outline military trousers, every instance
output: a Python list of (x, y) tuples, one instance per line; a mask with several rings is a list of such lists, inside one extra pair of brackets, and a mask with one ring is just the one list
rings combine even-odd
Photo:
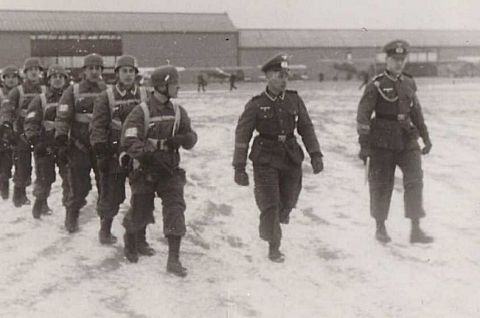
[(154, 209), (154, 203), (155, 193), (162, 201), (163, 231), (165, 236), (182, 236), (186, 234), (185, 216), (186, 204), (184, 198), (184, 187), (186, 183), (185, 171), (179, 167), (170, 172), (172, 173), (149, 174), (139, 170), (133, 171), (130, 175), (130, 182), (132, 190), (131, 206), (123, 220), (123, 224), (127, 232), (133, 233), (140, 230), (147, 225), (155, 222), (153, 213)]
[(115, 155), (110, 157), (108, 167), (109, 167), (108, 171), (100, 171), (100, 187), (102, 190), (99, 195), (97, 203), (97, 213), (102, 218), (114, 218), (118, 213), (120, 204), (124, 202), (126, 196), (125, 193), (125, 184), (127, 176), (127, 172), (119, 166), (118, 157), (119, 156)]
[(86, 203), (86, 198), (89, 192), (92, 188), (90, 174), (92, 170), (94, 171), (98, 195), (101, 195), (100, 181), (94, 153), (89, 148), (79, 149), (77, 145), (73, 145), (69, 148), (68, 157), (68, 163), (67, 167), (69, 188), (70, 188), (70, 193), (65, 203), (67, 210), (80, 210)]
[(49, 197), (51, 189), (51, 185), (56, 181), (56, 175), (55, 166), (58, 166), (60, 176), (62, 180), (62, 202), (65, 206), (69, 193), (70, 193), (68, 179), (67, 166), (62, 163), (57, 163), (54, 154), (48, 154), (44, 156), (39, 156), (34, 153), (35, 165), (35, 170), (36, 178), (34, 184), (33, 195), (38, 199), (46, 199)]
[(269, 165), (254, 164), (253, 168), (254, 174), (254, 194), (257, 205), (260, 210), (260, 217), (259, 232), (260, 238), (266, 241), (275, 243), (281, 241), (282, 233), (280, 223), (281, 218), (286, 218), (296, 205), (302, 186), (302, 174), (301, 165), (289, 166), (279, 168)]
[(399, 152), (383, 149), (373, 149), (371, 154), (369, 176), (370, 202), (370, 211), (373, 218), (380, 220), (387, 220), (393, 188), (396, 166), (400, 167), (403, 174), (404, 199), (405, 217), (412, 219), (418, 219), (425, 216), (422, 197), (423, 187), (423, 173), (421, 165), (421, 153), (419, 149), (410, 149)]
[(32, 157), (31, 148), (25, 139), (24, 135), (20, 135), (17, 139), (16, 144), (13, 150), (13, 160), (15, 168), (13, 179), (14, 184), (16, 187), (25, 188), (31, 184), (32, 164)]
[(1, 149), (0, 152), (0, 182), (5, 182), (9, 180), (12, 176), (13, 159), (12, 150), (8, 149)]

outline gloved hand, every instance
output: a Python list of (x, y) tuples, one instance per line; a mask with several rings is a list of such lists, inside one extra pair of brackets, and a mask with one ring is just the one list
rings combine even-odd
[(319, 173), (323, 170), (324, 166), (323, 163), (322, 154), (320, 153), (313, 153), (311, 159), (311, 163), (314, 175)]
[(182, 134), (178, 134), (178, 135), (173, 136), (166, 139), (165, 141), (165, 145), (171, 149), (173, 150), (177, 150), (181, 146), (183, 146), (186, 140), (186, 136)]
[(425, 139), (424, 142), (425, 145), (422, 150), (422, 154), (425, 155), (429, 153), (431, 151), (432, 145), (431, 141), (429, 139)]
[(248, 175), (245, 170), (245, 167), (243, 166), (236, 166), (235, 169), (234, 179), (235, 183), (241, 186), (248, 186), (249, 184), (249, 179)]
[(132, 162), (131, 158), (127, 153), (123, 152), (120, 156), (119, 160), (121, 168), (127, 171), (130, 171), (132, 167)]
[(11, 146), (15, 144), (15, 137), (12, 125), (10, 123), (6, 122), (0, 126), (1, 137), (2, 141), (5, 145), (6, 146)]
[(370, 149), (367, 147), (361, 146), (360, 153), (359, 151), (358, 157), (363, 161), (364, 165), (366, 164), (367, 160), (367, 159), (371, 154)]

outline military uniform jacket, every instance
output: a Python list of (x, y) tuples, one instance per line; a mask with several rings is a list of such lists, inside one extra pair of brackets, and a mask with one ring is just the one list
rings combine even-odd
[(110, 145), (111, 151), (116, 152), (119, 150), (120, 137), (122, 125), (130, 112), (139, 104), (147, 98), (146, 88), (135, 86), (129, 90), (122, 90), (118, 84), (113, 87), (109, 87), (106, 91), (102, 92), (94, 102), (93, 115), (92, 121), (90, 125), (90, 141), (91, 145), (99, 143), (104, 143)]
[(182, 146), (186, 149), (190, 149), (197, 143), (197, 133), (192, 129), (190, 119), (187, 113), (183, 107), (178, 105), (176, 106), (169, 101), (164, 104), (159, 101), (153, 94), (150, 94), (148, 100), (144, 105), (148, 106), (149, 119), (146, 121), (145, 112), (140, 105), (136, 106), (127, 117), (123, 125), (121, 141), (122, 148), (134, 159), (139, 159), (147, 152), (155, 152), (163, 157), (167, 165), (172, 168), (178, 167), (180, 157), (178, 152), (162, 147), (164, 141), (173, 135), (180, 134), (186, 136), (186, 143)]
[(55, 121), (55, 137), (62, 135), (69, 136), (74, 143), (81, 148), (89, 147), (89, 127), (92, 117), (94, 101), (100, 94), (100, 93), (106, 89), (106, 85), (102, 82), (91, 82), (84, 79), (80, 83), (72, 85), (65, 90), (60, 100)]
[(7, 122), (13, 125), (14, 131), (20, 134), (24, 133), (24, 119), (27, 113), (27, 109), (30, 102), (36, 95), (46, 91), (46, 88), (38, 83), (34, 83), (27, 79), (24, 83), (12, 89), (9, 93), (7, 98), (3, 99), (0, 111), (0, 121), (3, 123)]
[(249, 158), (256, 164), (270, 164), (281, 167), (288, 165), (300, 165), (304, 158), (304, 153), (294, 137), (295, 128), (299, 133), (310, 156), (317, 152), (321, 155), (320, 146), (315, 133), (313, 125), (303, 101), (295, 91), (288, 90), (279, 96), (275, 97), (265, 91), (261, 94), (254, 97), (246, 104), (245, 109), (238, 121), (235, 136), (235, 146), (233, 162), (234, 166), (245, 167), (250, 140), (255, 129), (260, 134), (255, 138)]
[(53, 145), (54, 141), (54, 133), (56, 112), (63, 90), (61, 89), (56, 89), (48, 88), (46, 93), (39, 94), (33, 98), (29, 105), (24, 125), (25, 133), (27, 140), (37, 137), (42, 138), (44, 142)]
[[(363, 95), (358, 106), (357, 117), (357, 131), (361, 140), (367, 140), (370, 147), (387, 149), (397, 151), (401, 151), (407, 149), (419, 148), (417, 140), (420, 135), (423, 140), (429, 140), (428, 131), (424, 119), (420, 103), (416, 94), (417, 88), (414, 79), (409, 75), (405, 73), (396, 78), (391, 75), (386, 71), (373, 79), (366, 87)], [(376, 114), (372, 120), (372, 113)]]

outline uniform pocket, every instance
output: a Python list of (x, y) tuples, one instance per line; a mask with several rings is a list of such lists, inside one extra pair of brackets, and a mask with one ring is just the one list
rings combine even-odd
[(250, 159), (253, 163), (258, 164), (266, 164), (270, 163), (272, 155), (273, 150), (273, 146), (271, 141), (265, 140), (258, 138), (256, 138), (253, 144), (251, 152), (249, 156)]

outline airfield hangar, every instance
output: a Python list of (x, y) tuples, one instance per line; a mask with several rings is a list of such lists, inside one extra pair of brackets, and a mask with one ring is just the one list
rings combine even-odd
[[(480, 61), (480, 31), (410, 30), (325, 30), (237, 29), (226, 13), (173, 13), (50, 11), (0, 10), (0, 66), (11, 64), (21, 66), (25, 58), (32, 56), (40, 57), (45, 66), (59, 63), (73, 70), (81, 68), (84, 55), (95, 51), (105, 57), (106, 71), (111, 73), (117, 57), (123, 54), (131, 54), (137, 57), (140, 67), (153, 67), (169, 63), (190, 68), (241, 66), (257, 66), (275, 53), (285, 51), (292, 56), (292, 63), (305, 65), (306, 69), (298, 71), (312, 80), (345, 79), (352, 75), (350, 71), (376, 73), (381, 69), (385, 57), (381, 51), (384, 44), (394, 39), (406, 39), (412, 46), (408, 71), (417, 76), (470, 76), (479, 75), (478, 65)], [(256, 81), (261, 73), (255, 68), (245, 73), (246, 77)], [(186, 72), (181, 78), (185, 81), (195, 81), (195, 72)]]

